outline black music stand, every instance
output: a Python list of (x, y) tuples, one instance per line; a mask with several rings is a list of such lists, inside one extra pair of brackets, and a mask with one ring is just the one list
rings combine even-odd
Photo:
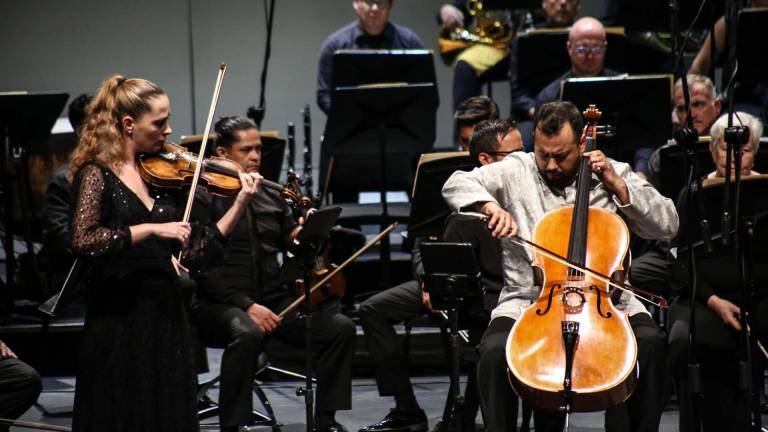
[(342, 210), (338, 207), (326, 207), (315, 212), (307, 218), (301, 230), (285, 255), (285, 263), (281, 271), (280, 280), (293, 282), (298, 287), (299, 279), (303, 279), (305, 293), (302, 312), (305, 323), (305, 352), (306, 370), (305, 387), (297, 389), (297, 395), (305, 397), (306, 417), (306, 432), (312, 432), (314, 424), (314, 396), (312, 370), (313, 366), (312, 355), (312, 322), (311, 318), (312, 310), (310, 290), (310, 283), (317, 258), (322, 246), (329, 237), (331, 230)]
[(561, 89), (561, 100), (572, 101), (582, 112), (591, 104), (597, 105), (603, 113), (602, 122), (613, 126), (617, 129), (615, 136), (601, 139), (600, 149), (615, 160), (632, 164), (634, 160), (634, 153), (638, 148), (661, 147), (672, 135), (671, 111), (672, 75), (646, 75), (640, 76), (597, 77), (591, 78), (572, 78), (563, 82)]
[[(443, 425), (448, 431), (459, 432), (464, 430), (462, 414), (464, 401), (460, 389), (460, 373), (458, 315), (459, 311), (468, 301), (481, 295), (479, 284), (481, 274), (476, 262), (474, 249), (471, 243), (438, 243), (422, 242), (419, 247), (425, 273), (422, 277), (425, 291), (430, 294), (430, 299), (435, 310), (447, 310), (450, 333), (451, 369), (450, 386), (443, 415)], [(471, 420), (474, 427), (474, 419), (466, 419)]]
[(408, 235), (412, 238), (421, 237), (438, 236), (442, 235), (445, 220), (451, 212), (442, 196), (442, 187), (450, 176), (456, 171), (470, 171), (478, 165), (472, 159), (468, 152), (440, 152), (422, 154), (417, 167), (416, 175), (411, 196), (411, 210), (408, 225)]
[[(32, 213), (29, 201), (30, 197), (29, 174), (27, 165), (30, 147), (36, 143), (43, 143), (47, 139), (54, 124), (65, 105), (68, 98), (68, 93), (31, 93), (0, 93), (0, 142), (3, 146), (0, 150), (0, 173), (4, 198), (4, 209), (3, 222), (5, 231), (3, 239), (6, 256), (6, 286), (0, 293), (0, 316), (6, 315), (11, 309), (16, 266), (14, 252), (14, 240), (15, 222), (19, 221), (22, 226), (22, 232), (27, 245), (28, 252), (33, 255), (33, 271), (37, 271), (29, 224)], [(16, 193), (18, 187), (18, 204)]]
[[(684, 168), (685, 162), (685, 152), (683, 148), (677, 145), (672, 145), (660, 149), (659, 182), (660, 193), (665, 196), (676, 201), (687, 180), (685, 177), (687, 173)], [(701, 174), (707, 174), (714, 171), (715, 167), (712, 158), (707, 142), (700, 142), (695, 151), (695, 155)], [(761, 145), (754, 159), (754, 170), (761, 173), (768, 172), (768, 147)], [(721, 218), (712, 220), (713, 223)], [(718, 208), (723, 207), (721, 202)]]
[[(569, 33), (567, 29), (535, 29), (519, 35), (516, 42), (517, 58), (517, 79), (520, 86), (531, 91), (530, 96), (535, 98), (540, 91), (571, 68), (570, 60), (566, 48)], [(606, 36), (608, 46), (605, 67), (619, 71), (624, 71), (624, 48), (626, 39), (623, 33), (608, 29)]]
[[(380, 223), (383, 230), (391, 219), (386, 198), (386, 190), (407, 190), (412, 180), (412, 168), (409, 162), (418, 154), (430, 149), (435, 140), (436, 111), (439, 101), (434, 74), (434, 61), (429, 50), (404, 50), (378, 51), (364, 50), (360, 51), (339, 51), (334, 56), (332, 102), (321, 149), (321, 177), (325, 179), (326, 189), (323, 194), (327, 196), (328, 192), (353, 193), (368, 190), (379, 190), (381, 204)], [(389, 237), (384, 237), (380, 248), (383, 284), (389, 284)]]

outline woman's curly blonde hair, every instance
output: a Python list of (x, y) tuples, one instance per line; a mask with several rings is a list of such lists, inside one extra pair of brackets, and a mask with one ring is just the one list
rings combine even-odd
[(151, 110), (149, 102), (152, 98), (165, 95), (164, 91), (148, 80), (135, 78), (127, 79), (120, 75), (114, 75), (104, 81), (99, 89), (97, 94), (89, 104), (86, 111), (86, 118), (79, 135), (79, 142), (71, 157), (70, 166), (68, 177), (70, 181), (83, 164), (91, 160), (98, 160), (108, 166), (116, 172), (120, 171), (124, 150), (121, 119), (127, 115), (135, 119)]

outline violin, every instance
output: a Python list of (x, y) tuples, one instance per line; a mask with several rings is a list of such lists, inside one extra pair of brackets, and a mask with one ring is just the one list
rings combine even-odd
[[(140, 157), (139, 164), (140, 175), (144, 181), (157, 187), (179, 189), (190, 186), (194, 177), (199, 158), (197, 154), (189, 152), (183, 147), (166, 141), (161, 152), (153, 154), (145, 154)], [(203, 159), (203, 169), (200, 175), (199, 185), (212, 194), (224, 197), (236, 196), (242, 187), (238, 174), (242, 169), (239, 164), (229, 159), (217, 157)]]
[[(140, 175), (144, 181), (156, 187), (179, 189), (190, 186), (199, 160), (199, 156), (174, 143), (166, 142), (161, 152), (153, 154), (145, 154), (140, 157), (139, 164)], [(215, 157), (202, 159), (203, 168), (201, 172), (198, 185), (212, 194), (224, 197), (233, 197), (239, 192), (242, 186), (239, 177), (242, 167), (236, 162), (227, 158)], [(262, 179), (262, 186), (277, 192), (293, 207), (304, 208), (311, 206), (311, 199), (302, 196), (296, 184), (289, 182), (284, 186), (266, 179)]]
[[(575, 204), (548, 212), (537, 223), (533, 231), (531, 243), (541, 246), (534, 249), (532, 265), (540, 270), (544, 278), (539, 298), (522, 313), (509, 334), (506, 347), (507, 365), (512, 386), (521, 397), (537, 407), (564, 412), (602, 410), (625, 401), (635, 388), (637, 379), (637, 344), (627, 317), (613, 306), (609, 288), (612, 284), (596, 274), (613, 276), (623, 270), (629, 246), (629, 232), (625, 223), (616, 213), (588, 206), (591, 174), (587, 158), (582, 158), (579, 168)], [(596, 123), (601, 113), (592, 105), (584, 114), (588, 121), (582, 137), (587, 152), (594, 149), (598, 129)], [(581, 271), (554, 258), (542, 250), (548, 250), (590, 271)]]

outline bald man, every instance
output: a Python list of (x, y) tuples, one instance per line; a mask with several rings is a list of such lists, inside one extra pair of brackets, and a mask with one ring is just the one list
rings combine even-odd
[(585, 17), (576, 21), (570, 31), (566, 47), (571, 63), (571, 69), (544, 88), (538, 95), (536, 99), (536, 107), (546, 103), (555, 101), (560, 99), (561, 82), (574, 77), (616, 76), (618, 72), (604, 67), (607, 47), (605, 27), (596, 19), (591, 17)]

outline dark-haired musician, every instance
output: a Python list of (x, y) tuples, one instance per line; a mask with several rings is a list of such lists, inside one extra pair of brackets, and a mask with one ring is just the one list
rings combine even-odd
[[(277, 256), (287, 249), (290, 234), (298, 224), (293, 220), (291, 210), (278, 192), (263, 187), (252, 199), (241, 218), (236, 223), (227, 243), (225, 264), (197, 276), (199, 299), (194, 318), (200, 336), (207, 345), (225, 348), (221, 364), (220, 419), (223, 431), (237, 430), (238, 426), (251, 424), (252, 417), (252, 382), (258, 358), (263, 351), (266, 336), (273, 336), (288, 344), (301, 348), (304, 343), (304, 321), (294, 317), (282, 321), (277, 314), (292, 302), (289, 289), (279, 283), (280, 267)], [(315, 418), (315, 429), (319, 431), (344, 431), (344, 427), (335, 421), (334, 412), (351, 408), (351, 364), (354, 347), (355, 326), (349, 318), (339, 313), (335, 305), (328, 305), (313, 315), (313, 352), (318, 381)], [(223, 117), (216, 124), (216, 154), (239, 163), (246, 172), (257, 174), (261, 166), (262, 143), (256, 125), (248, 119), (241, 117)], [(220, 198), (204, 193), (198, 193), (193, 213), (195, 219), (203, 221), (218, 220), (233, 204), (233, 199)]]
[[(628, 220), (632, 230), (642, 238), (670, 239), (677, 233), (678, 219), (673, 203), (659, 194), (652, 186), (632, 172), (628, 165), (610, 160), (599, 149), (585, 154), (579, 140), (582, 123), (581, 115), (573, 104), (566, 102), (554, 102), (541, 106), (534, 119), (536, 141), (534, 153), (513, 153), (498, 163), (481, 167), (471, 172), (455, 172), (443, 188), (443, 195), (453, 209), (478, 211), (490, 217), (489, 228), (500, 238), (516, 235), (529, 240), (535, 224), (545, 212), (575, 203), (575, 177), (582, 157), (588, 158), (592, 174), (589, 205), (616, 212)], [(514, 430), (517, 416), (516, 398), (507, 378), (505, 347), (507, 337), (515, 321), (537, 295), (529, 252), (509, 241), (502, 241), (503, 252), (504, 286), (490, 324), (479, 347), (478, 380), (487, 429), (495, 431)], [(626, 403), (607, 411), (606, 426), (608, 430), (654, 431), (658, 429), (663, 404), (666, 381), (666, 344), (664, 335), (638, 300), (624, 293), (616, 306), (628, 315), (638, 343), (638, 360), (642, 374), (634, 393)], [(536, 431), (561, 430), (563, 423), (562, 414), (537, 411), (535, 417)], [(628, 411), (629, 421), (625, 420), (624, 410)]]

